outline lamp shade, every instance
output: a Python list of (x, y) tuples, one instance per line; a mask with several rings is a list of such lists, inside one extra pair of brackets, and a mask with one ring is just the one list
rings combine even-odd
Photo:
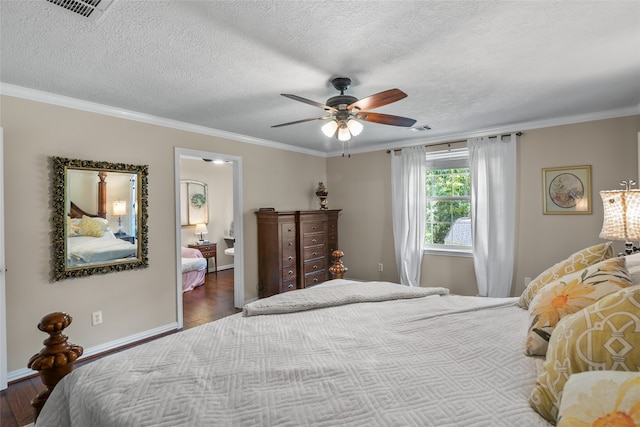
[(200, 234), (200, 235), (204, 234), (208, 234), (208, 230), (206, 224), (202, 223), (198, 224), (197, 223), (195, 230), (195, 234)]
[(610, 191), (601, 191), (600, 193), (603, 203), (604, 216), (603, 221), (603, 226), (601, 231), (599, 237), (604, 239), (621, 240), (627, 241), (640, 239), (640, 190), (629, 190), (625, 191), (615, 190)]
[(363, 125), (359, 122), (355, 120), (350, 120), (347, 122), (347, 126), (352, 136), (357, 136), (361, 133), (363, 129)]
[(335, 133), (336, 129), (338, 128), (338, 124), (335, 120), (331, 120), (321, 127), (322, 132), (328, 137), (332, 137)]
[(124, 201), (117, 201), (113, 202), (113, 215), (115, 216), (119, 216), (126, 215), (126, 202)]
[(338, 139), (343, 142), (348, 141), (351, 139), (351, 134), (346, 126), (341, 126), (338, 130)]

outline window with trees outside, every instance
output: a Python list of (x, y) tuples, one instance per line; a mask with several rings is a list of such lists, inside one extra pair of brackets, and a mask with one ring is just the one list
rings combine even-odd
[(426, 159), (427, 164), (426, 181), (426, 219), (425, 250), (435, 252), (440, 252), (470, 254), (472, 249), (470, 186), (470, 179), (467, 147), (427, 153)]

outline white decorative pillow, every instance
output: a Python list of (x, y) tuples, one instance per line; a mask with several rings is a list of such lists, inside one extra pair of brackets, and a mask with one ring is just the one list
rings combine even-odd
[(108, 226), (107, 221), (101, 218), (94, 218), (86, 216), (83, 216), (80, 222), (80, 230), (81, 234), (85, 236), (98, 237), (102, 237)]
[(549, 338), (561, 318), (578, 311), (594, 303), (603, 297), (619, 290), (633, 285), (626, 268), (626, 261), (624, 257), (615, 257), (600, 262), (575, 273), (565, 275), (561, 278), (542, 287), (531, 302), (529, 308), (531, 321), (525, 348), (525, 354), (529, 356), (537, 355), (542, 356), (546, 355)]
[(543, 286), (556, 280), (567, 274), (573, 273), (604, 260), (613, 257), (613, 253), (612, 242), (607, 242), (586, 248), (574, 253), (568, 258), (550, 267), (533, 279), (522, 294), (519, 301), (519, 306), (528, 310), (530, 302), (534, 299), (535, 295)]
[(635, 285), (640, 285), (640, 252), (635, 254), (625, 256), (628, 271), (630, 275), (631, 279)]
[(589, 371), (571, 375), (564, 388), (558, 415), (558, 427), (595, 426), (635, 426), (640, 425), (640, 372), (602, 371)]

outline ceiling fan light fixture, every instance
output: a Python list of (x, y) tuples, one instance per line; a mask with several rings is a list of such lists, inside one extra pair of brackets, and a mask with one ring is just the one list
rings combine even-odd
[(338, 140), (343, 141), (349, 141), (351, 138), (351, 134), (349, 130), (346, 126), (341, 126), (338, 130), (338, 135), (337, 133)]
[(332, 137), (335, 133), (338, 127), (338, 125), (336, 121), (335, 120), (331, 120), (321, 127), (322, 132), (328, 137)]
[(352, 119), (347, 122), (347, 126), (352, 136), (357, 136), (361, 133), (363, 129), (363, 125), (359, 122), (355, 120)]

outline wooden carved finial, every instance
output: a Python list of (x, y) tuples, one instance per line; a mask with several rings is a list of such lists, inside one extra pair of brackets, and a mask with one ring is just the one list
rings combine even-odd
[(331, 274), (333, 279), (340, 279), (344, 278), (344, 274), (348, 269), (343, 264), (341, 259), (344, 255), (343, 251), (337, 249), (332, 252), (333, 259), (334, 257), (334, 262), (330, 268), (328, 269)]
[(61, 332), (72, 323), (72, 317), (62, 312), (57, 312), (46, 315), (42, 318), (38, 325), (38, 329), (49, 334), (49, 337), (42, 342), (46, 346), (40, 350), (40, 352), (31, 357), (28, 363), (28, 368), (38, 371), (42, 381), (46, 388), (33, 398), (30, 405), (34, 407), (36, 419), (50, 394), (58, 382), (66, 375), (72, 371), (74, 361), (81, 356), (84, 349), (80, 346), (72, 344), (67, 341), (68, 337)]

